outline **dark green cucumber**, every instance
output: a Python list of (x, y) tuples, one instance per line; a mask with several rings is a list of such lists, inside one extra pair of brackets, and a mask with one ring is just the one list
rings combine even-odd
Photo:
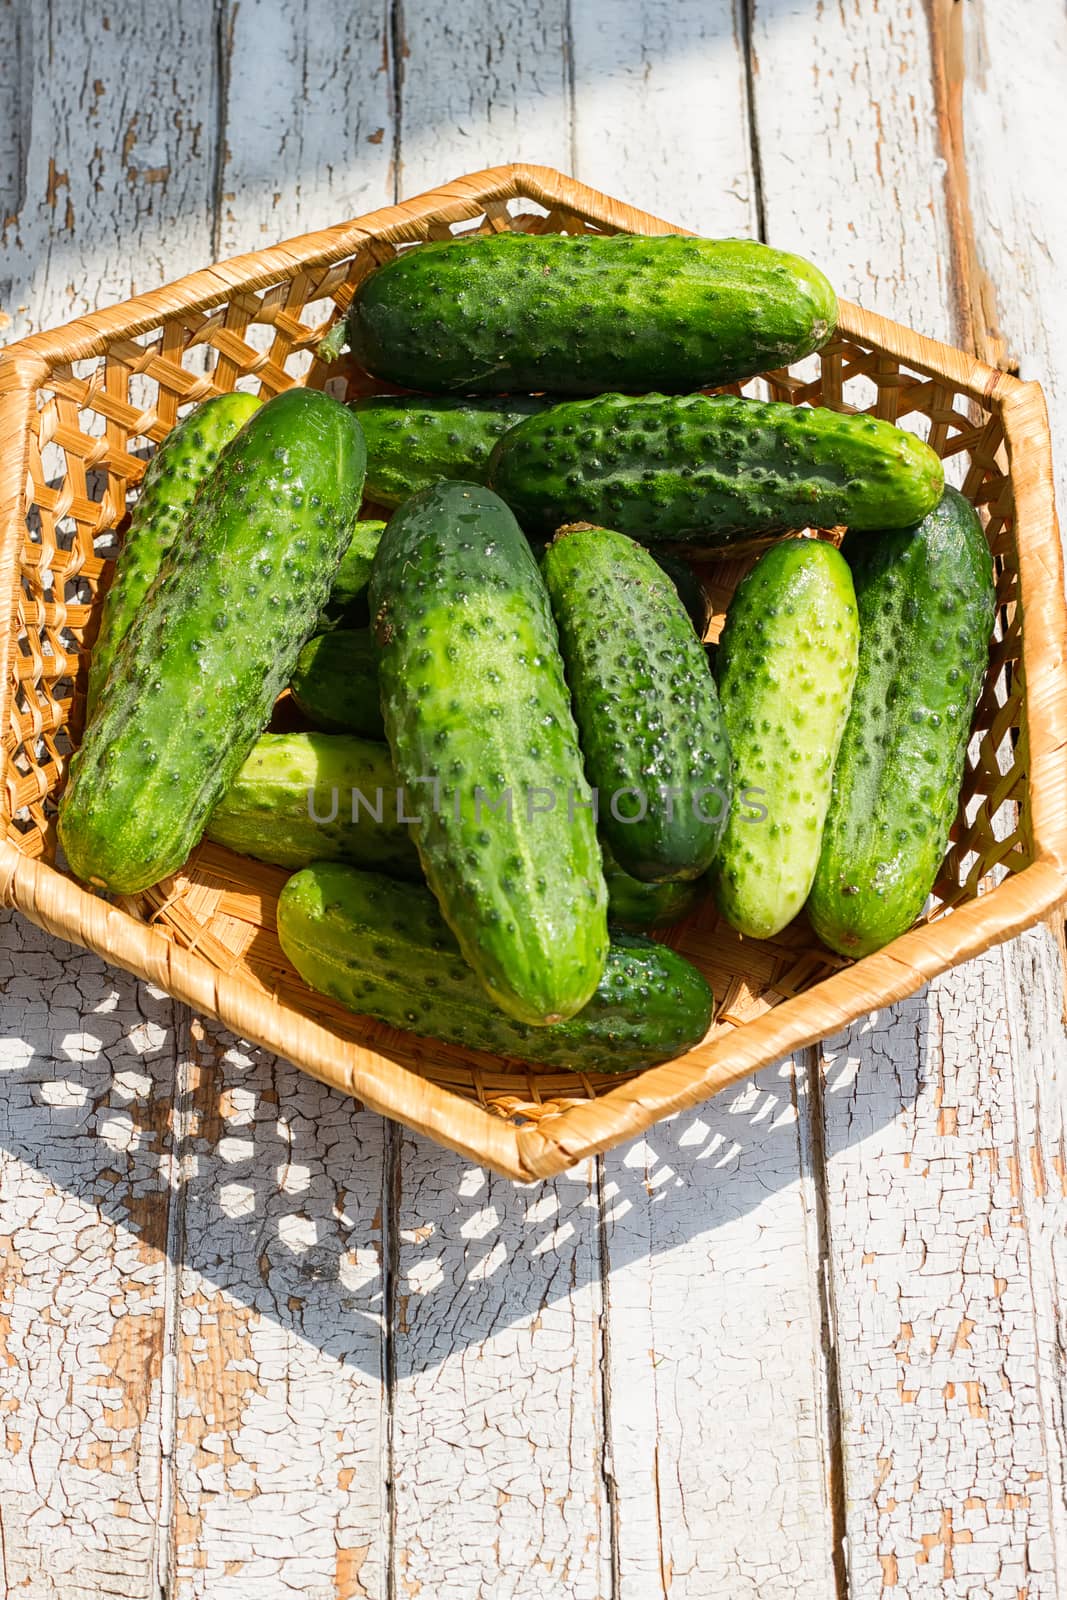
[(230, 393), (206, 400), (172, 428), (148, 464), (103, 604), (99, 629), (89, 663), (86, 715), (91, 718), (120, 644), (155, 577), (202, 483), (214, 470), (221, 451), (262, 404), (259, 398), (245, 393)]
[(382, 520), (363, 520), (355, 524), (351, 540), (336, 571), (328, 599), (317, 624), (318, 631), (328, 631), (334, 628), (349, 628), (366, 627), (369, 623), (367, 592), (373, 559), (385, 525)]
[(313, 637), (301, 650), (289, 682), (294, 703), (313, 726), (329, 731), (348, 732), (379, 740), (384, 738), (384, 726), (380, 707), (377, 652), (369, 629), (340, 629)]
[(375, 561), (369, 595), (379, 648), (382, 711), (398, 777), (409, 792), (425, 795), (415, 833), (425, 874), (466, 957), (497, 1004), (521, 1021), (542, 1025), (566, 1019), (580, 1009), (595, 991), (607, 955), (606, 891), (588, 792), (547, 593), (531, 549), (509, 509), (493, 493), (475, 484), (439, 484), (412, 497), (390, 519)]
[(664, 550), (654, 550), (650, 552), (657, 564), (671, 580), (698, 636), (702, 641), (713, 611), (707, 593), (700, 578), (687, 561)]
[(60, 800), (59, 835), (71, 869), (80, 878), (119, 893), (134, 893), (158, 881), (183, 863), (265, 724), (326, 599), (335, 570), (349, 543), (362, 492), (365, 453), (357, 419), (342, 405), (319, 392), (294, 387), (273, 399), (249, 420), (200, 494), (119, 648), (95, 717), (71, 762), (69, 783)]
[(693, 910), (707, 891), (705, 880), (675, 880), (656, 883), (643, 882), (622, 870), (611, 855), (609, 846), (601, 840), (609, 902), (608, 906), (609, 928), (640, 932), (670, 926), (680, 921)]
[(624, 934), (614, 935), (599, 984), (585, 1007), (568, 1021), (538, 1028), (515, 1020), (494, 1006), (465, 960), (430, 891), (371, 873), (319, 862), (288, 880), (278, 904), (278, 933), (283, 950), (307, 985), (353, 1010), (404, 1030), (512, 1058), (586, 1072), (630, 1072), (676, 1056), (700, 1043), (712, 1021), (713, 999), (705, 979), (681, 957), (660, 945)]
[(805, 260), (752, 241), (664, 237), (533, 235), (508, 232), (465, 240), (427, 243), (401, 254), (365, 279), (355, 294), (346, 324), (350, 346), (365, 370), (404, 387), (438, 393), (544, 392), (590, 394), (609, 389), (685, 391), (733, 381), (798, 360), (824, 344), (836, 326), (837, 297), (822, 273)]
[(848, 715), (858, 656), (857, 604), (848, 565), (833, 545), (810, 539), (788, 540), (771, 547), (739, 585), (728, 610), (717, 658), (719, 693), (734, 760), (735, 805), (712, 874), (719, 910), (734, 928), (755, 938), (770, 938), (795, 918), (806, 900), (816, 870), (837, 752)]
[(444, 479), (483, 483), (492, 450), (502, 436), (520, 421), (546, 408), (550, 401), (530, 396), (506, 398), (430, 398), (415, 396), (372, 396), (352, 403), (367, 441), (368, 465), (365, 493), (370, 500), (387, 507), (397, 507), (414, 492)]
[(598, 797), (601, 830), (623, 870), (645, 881), (699, 878), (711, 863), (726, 825), (731, 795), (730, 757), (715, 687), (705, 655), (672, 581), (641, 546), (611, 530), (579, 524), (563, 528), (542, 558), (542, 571), (554, 612), (588, 778)]
[(579, 519), (604, 523), (646, 544), (672, 540), (710, 551), (740, 539), (790, 529), (848, 527), (865, 530), (912, 525), (937, 505), (943, 489), (943, 468), (935, 452), (915, 436), (877, 418), (730, 396), (606, 395), (562, 403), (516, 426), (494, 449), (488, 480), (514, 511), (530, 535), (550, 532), (562, 523)]
[(285, 867), (300, 868), (316, 860), (341, 860), (397, 876), (420, 879), (421, 870), (410, 827), (403, 796), (398, 807), (396, 779), (385, 744), (353, 736), (319, 733), (262, 734), (207, 822), (206, 837), (239, 853)]
[(822, 942), (844, 955), (861, 956), (885, 945), (909, 928), (919, 916), (943, 858), (957, 809), (973, 712), (984, 680), (995, 610), (995, 592), (991, 556), (981, 524), (971, 504), (949, 487), (939, 507), (913, 530), (886, 532), (879, 540), (846, 540), (842, 550), (851, 567), (858, 602), (861, 640), (857, 681), (834, 775), (833, 793), (807, 912)]

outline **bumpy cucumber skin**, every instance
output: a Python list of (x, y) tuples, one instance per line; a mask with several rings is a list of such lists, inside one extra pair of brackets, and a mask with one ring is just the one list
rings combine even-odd
[(703, 640), (712, 612), (707, 593), (698, 575), (685, 560), (664, 550), (654, 549), (651, 553), (656, 563), (671, 580), (700, 640)]
[[(728, 610), (717, 659), (719, 693), (734, 760), (735, 806), (711, 875), (720, 912), (735, 929), (754, 938), (770, 938), (791, 922), (804, 905), (816, 871), (837, 753), (848, 715), (858, 659), (858, 625), (855, 592), (847, 563), (831, 544), (799, 538), (771, 547), (741, 583)], [(757, 806), (767, 810), (759, 821)]]
[[(379, 547), (369, 592), (380, 656), (381, 705), (396, 772), (425, 819), (414, 829), (424, 872), (466, 957), (497, 1004), (518, 1020), (541, 1026), (568, 1018), (589, 1001), (601, 976), (607, 952), (606, 892), (592, 811), (569, 806), (588, 794), (548, 596), (530, 548), (509, 509), (484, 486), (442, 483), (417, 494), (393, 515)], [(492, 804), (512, 795), (512, 817), (488, 811), (477, 790)], [(537, 790), (551, 791), (553, 809), (536, 810), (549, 802)]]
[(354, 297), (347, 324), (351, 349), (367, 371), (404, 387), (440, 393), (544, 392), (591, 395), (609, 389), (684, 391), (732, 381), (800, 359), (825, 343), (837, 323), (837, 299), (825, 277), (809, 262), (750, 240), (500, 234), (468, 240), (433, 242), (404, 253), (367, 278)]
[[(420, 880), (421, 870), (410, 826), (397, 820), (396, 778), (385, 744), (354, 736), (320, 733), (262, 734), (208, 820), (204, 836), (239, 853), (285, 867), (301, 868), (316, 860), (341, 860), (399, 877)], [(408, 813), (401, 801), (401, 817)]]
[(484, 483), (491, 452), (500, 439), (517, 423), (547, 408), (551, 401), (527, 395), (508, 398), (431, 398), (412, 396), (372, 396), (352, 403), (365, 435), (368, 454), (366, 496), (378, 504), (394, 509), (416, 491), (443, 480)]
[(269, 402), (251, 418), (202, 491), (120, 647), (95, 717), (71, 762), (69, 783), (60, 801), (59, 834), (70, 867), (79, 878), (120, 893), (137, 893), (181, 866), (260, 733), (327, 596), (335, 569), (349, 543), (362, 492), (365, 452), (357, 420), (343, 405), (318, 392), (292, 388)]
[(379, 698), (377, 651), (370, 630), (338, 630), (312, 637), (300, 652), (289, 684), (294, 703), (312, 725), (325, 731), (348, 732), (379, 740), (385, 737)]
[(995, 612), (995, 587), (988, 543), (973, 507), (950, 487), (938, 508), (913, 530), (888, 532), (875, 541), (846, 539), (842, 550), (852, 569), (859, 611), (861, 644), (857, 680), (835, 770), (832, 799), (807, 912), (820, 940), (842, 955), (859, 957), (884, 946), (907, 930), (919, 916), (943, 858), (957, 807), (973, 713), (984, 679)]
[(327, 863), (317, 863), (286, 882), (278, 905), (278, 931), (283, 950), (307, 984), (353, 1010), (404, 1030), (512, 1058), (587, 1072), (633, 1071), (676, 1056), (698, 1044), (710, 1025), (714, 1001), (704, 978), (680, 956), (662, 946), (624, 934), (614, 934), (601, 980), (587, 1005), (573, 1019), (551, 1026), (533, 1027), (499, 1011), (465, 961), (429, 890)]
[(601, 843), (608, 894), (609, 928), (641, 933), (670, 926), (680, 921), (694, 909), (707, 891), (706, 880), (676, 880), (657, 883), (642, 882), (621, 869), (610, 853), (610, 848), (602, 839)]
[(562, 529), (543, 557), (542, 572), (553, 608), (589, 782), (599, 792), (600, 828), (623, 870), (644, 881), (698, 878), (711, 864), (726, 825), (731, 796), (731, 762), (716, 690), (703, 650), (674, 585), (648, 552), (626, 537), (608, 529), (579, 525)]
[(214, 470), (220, 453), (262, 404), (258, 397), (240, 392), (211, 397), (173, 427), (149, 462), (102, 607), (100, 625), (89, 663), (87, 690), (87, 717), (91, 717), (121, 642), (156, 575), (166, 553), (178, 535), (183, 520), (201, 486)]
[(710, 552), (743, 538), (805, 527), (870, 530), (913, 525), (937, 505), (944, 486), (943, 466), (934, 451), (912, 434), (873, 417), (729, 396), (606, 395), (562, 403), (516, 426), (493, 451), (488, 481), (511, 506), (531, 537), (578, 519), (608, 525), (646, 544), (671, 540)]
[(323, 632), (336, 628), (366, 627), (369, 623), (367, 592), (374, 556), (386, 523), (382, 520), (362, 520), (355, 524), (351, 540), (336, 571), (328, 599), (320, 615), (316, 630)]

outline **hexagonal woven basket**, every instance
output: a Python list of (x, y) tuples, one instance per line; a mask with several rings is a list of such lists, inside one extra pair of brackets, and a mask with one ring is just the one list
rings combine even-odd
[[(151, 450), (192, 402), (239, 387), (273, 394), (295, 383), (343, 385), (350, 395), (375, 387), (351, 364), (324, 369), (313, 356), (321, 332), (345, 309), (360, 278), (400, 248), (469, 231), (681, 232), (543, 167), (509, 166), (476, 173), (406, 203), (199, 272), (157, 291), (12, 346), (0, 358), (1, 585), (10, 599), (10, 624), (0, 644), (4, 765), (0, 894), (41, 927), (100, 954), (369, 1105), (518, 1180), (549, 1176), (915, 989), (937, 973), (1038, 921), (1064, 897), (1067, 850), (1067, 619), (1042, 391), (847, 303), (833, 341), (800, 369), (762, 375), (774, 399), (868, 412), (925, 435), (985, 521), (998, 576), (999, 616), (952, 842), (923, 922), (883, 951), (849, 966), (826, 952), (800, 919), (772, 942), (741, 940), (708, 907), (669, 937), (711, 980), (718, 1003), (706, 1041), (684, 1057), (627, 1078), (542, 1072), (398, 1033), (348, 1013), (304, 987), (279, 950), (274, 909), (284, 874), (205, 843), (177, 874), (135, 898), (110, 901), (84, 889), (56, 863), (55, 804), (83, 717), (85, 670), (108, 561)], [(746, 558), (707, 567), (716, 630)]]

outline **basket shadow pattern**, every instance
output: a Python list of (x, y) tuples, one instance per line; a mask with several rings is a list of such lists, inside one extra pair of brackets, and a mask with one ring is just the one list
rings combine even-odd
[[(111, 555), (151, 450), (192, 403), (240, 387), (270, 396), (299, 381), (351, 396), (376, 386), (348, 360), (325, 369), (314, 354), (324, 329), (346, 308), (361, 277), (402, 247), (467, 231), (677, 231), (546, 168), (494, 168), (362, 219), (215, 266), (156, 292), (13, 346), (0, 359), (3, 525), (0, 578), (12, 607), (0, 648), (4, 765), (0, 892), (42, 927), (100, 953), (360, 1099), (516, 1179), (542, 1177), (632, 1135), (784, 1054), (912, 991), (938, 972), (1039, 920), (1064, 896), (1067, 853), (1067, 626), (1046, 417), (1040, 390), (846, 303), (834, 341), (799, 368), (763, 374), (764, 393), (793, 404), (865, 411), (923, 434), (985, 520), (998, 574), (998, 623), (952, 842), (923, 923), (885, 950), (849, 966), (820, 946), (801, 918), (772, 942), (741, 941), (708, 906), (669, 937), (711, 980), (719, 1005), (708, 1038), (691, 1054), (628, 1079), (543, 1072), (401, 1034), (351, 1014), (303, 987), (278, 947), (274, 911), (284, 874), (205, 843), (178, 874), (139, 896), (110, 902), (81, 888), (56, 861), (55, 810), (67, 758), (81, 731), (86, 666)], [(744, 554), (706, 568), (714, 638), (730, 595), (753, 557)]]

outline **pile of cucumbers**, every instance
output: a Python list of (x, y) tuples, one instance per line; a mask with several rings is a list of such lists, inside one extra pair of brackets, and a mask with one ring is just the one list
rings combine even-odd
[[(327, 342), (395, 391), (346, 404), (300, 387), (265, 401), (233, 393), (200, 404), (165, 439), (150, 464), (113, 572), (89, 666), (86, 728), (59, 805), (59, 841), (76, 876), (113, 894), (136, 894), (177, 869), (202, 837), (291, 870), (277, 907), (280, 945), (306, 983), (355, 1011), (420, 1034), (509, 1057), (584, 1071), (628, 1071), (681, 1054), (704, 1038), (715, 1004), (701, 973), (647, 933), (684, 918), (709, 897), (739, 936), (771, 939), (802, 913), (832, 951), (860, 957), (893, 940), (919, 917), (947, 847), (995, 616), (992, 561), (980, 522), (923, 441), (878, 418), (706, 392), (800, 360), (833, 336), (837, 297), (812, 264), (750, 240), (501, 234), (410, 247), (364, 280)], [(767, 545), (735, 592), (711, 666), (706, 593), (693, 567), (754, 539)], [(265, 732), (284, 692), (308, 731)], [(842, 540), (768, 536), (848, 529)]]

